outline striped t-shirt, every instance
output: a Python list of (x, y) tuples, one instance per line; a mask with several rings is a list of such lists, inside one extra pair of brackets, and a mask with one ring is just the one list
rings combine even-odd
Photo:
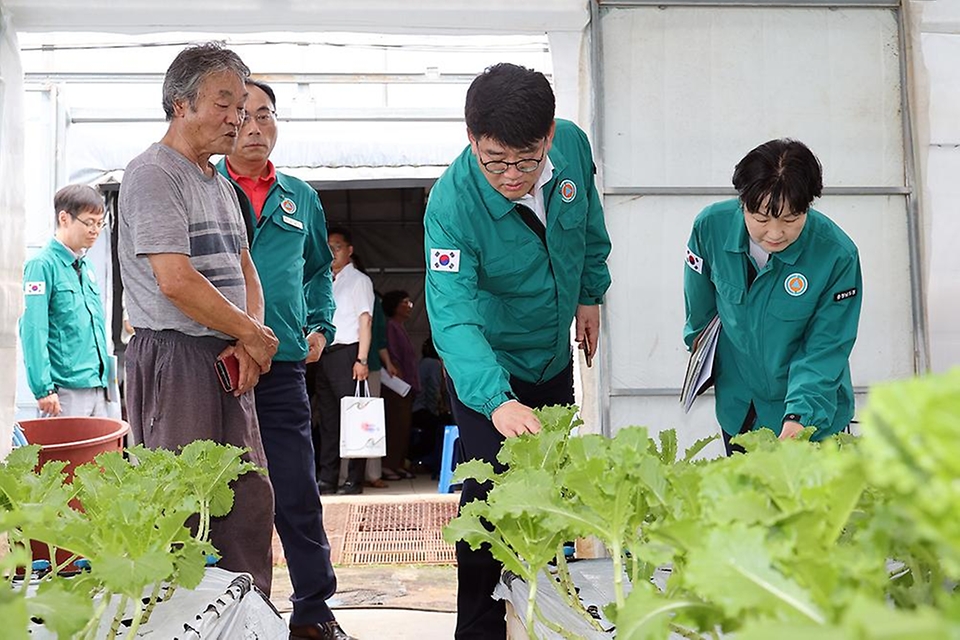
[(174, 330), (193, 336), (230, 337), (199, 324), (183, 314), (159, 289), (148, 258), (152, 254), (175, 253), (189, 256), (191, 264), (234, 305), (245, 310), (246, 294), (239, 253), (249, 246), (235, 191), (225, 178), (216, 172), (210, 177), (205, 176), (196, 165), (178, 152), (160, 143), (155, 143), (128, 164), (124, 173), (119, 196), (119, 230), (118, 253), (131, 326), (159, 330)]

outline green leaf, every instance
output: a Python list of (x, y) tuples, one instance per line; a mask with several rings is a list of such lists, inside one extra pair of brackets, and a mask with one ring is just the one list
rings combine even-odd
[(851, 640), (855, 638), (866, 640), (860, 636), (851, 636), (848, 631), (838, 627), (798, 622), (784, 622), (764, 620), (747, 622), (743, 628), (737, 630), (735, 636), (737, 640), (813, 640)]
[[(61, 582), (42, 583), (34, 595), (26, 599), (26, 607), (31, 617), (42, 619), (44, 626), (61, 638), (69, 638), (83, 629), (93, 613), (93, 604), (88, 595), (70, 592)], [(5, 634), (10, 630), (10, 622), (4, 618), (4, 637), (9, 637)]]
[(694, 599), (679, 599), (666, 597), (656, 592), (650, 585), (637, 585), (631, 592), (626, 601), (626, 605), (623, 611), (618, 613), (612, 608), (607, 611), (615, 618), (616, 628), (616, 639), (621, 640), (661, 640), (668, 637), (672, 623), (677, 615), (687, 610), (701, 610), (711, 608), (702, 602)]
[(947, 640), (957, 638), (960, 633), (960, 620), (949, 621), (940, 613), (928, 607), (924, 607), (911, 611), (897, 610), (880, 601), (872, 601), (865, 598), (858, 598), (847, 611), (843, 621), (843, 626), (847, 631), (847, 637), (858, 637), (873, 640), (913, 640), (921, 638), (925, 640)]
[(27, 640), (31, 637), (28, 631), (30, 620), (25, 597), (9, 588), (3, 588), (0, 592), (0, 618), (3, 622), (4, 632), (4, 638), (8, 640)]
[(773, 566), (763, 530), (736, 525), (728, 529), (711, 531), (704, 541), (703, 546), (692, 549), (689, 554), (689, 563), (686, 568), (685, 581), (701, 596), (724, 607), (733, 618), (746, 615), (768, 617), (785, 620), (806, 620), (821, 624), (825, 623), (825, 617), (802, 587), (783, 575)]
[(136, 557), (125, 557), (109, 555), (104, 555), (91, 562), (96, 575), (110, 591), (124, 594), (129, 597), (139, 599), (145, 586), (168, 579), (172, 575), (173, 566), (172, 557), (168, 550), (154, 550)]
[(203, 544), (189, 536), (175, 553), (176, 576), (179, 584), (188, 589), (192, 589), (198, 586), (204, 577), (206, 566), (206, 555), (211, 554), (219, 555), (211, 544)]
[(671, 465), (676, 462), (678, 449), (676, 431), (672, 429), (668, 429), (659, 432), (660, 448), (660, 459), (665, 464)]
[(458, 464), (453, 475), (453, 482), (458, 483), (470, 478), (474, 479), (480, 483), (484, 483), (488, 481), (497, 479), (499, 476), (494, 470), (492, 465), (486, 462), (475, 459)]
[(488, 545), (492, 555), (503, 564), (505, 569), (530, 580), (535, 572), (531, 571), (528, 567), (505, 542), (500, 534), (489, 529), (484, 525), (481, 519), (481, 513), (485, 511), (486, 505), (479, 501), (474, 501), (462, 507), (459, 515), (448, 523), (443, 530), (443, 539), (451, 544), (462, 540), (475, 550), (480, 548), (484, 544)]
[(937, 546), (937, 555), (949, 575), (960, 576), (960, 520), (955, 515), (960, 512), (960, 488), (956, 481), (960, 474), (960, 457), (956, 456), (957, 425), (960, 414), (960, 369), (955, 369), (946, 374), (912, 379), (872, 387), (867, 409), (862, 420), (863, 436), (856, 449), (862, 453), (869, 480), (875, 485), (891, 493), (894, 500), (891, 506), (913, 528), (916, 535)]
[(563, 435), (569, 435), (571, 430), (583, 424), (583, 422), (579, 417), (579, 411), (577, 407), (572, 405), (556, 405), (545, 407), (535, 411), (541, 423), (542, 429), (547, 432), (557, 432)]
[(691, 462), (704, 448), (714, 441), (720, 438), (719, 434), (699, 439), (685, 451), (685, 454), (682, 462), (687, 463)]

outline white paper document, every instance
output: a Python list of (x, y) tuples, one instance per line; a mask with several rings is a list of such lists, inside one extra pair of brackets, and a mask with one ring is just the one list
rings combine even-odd
[(689, 358), (680, 398), (685, 413), (689, 412), (696, 398), (713, 384), (713, 377), (712, 373), (717, 343), (721, 327), (719, 316), (715, 316), (698, 335), (693, 344)]
[(390, 375), (385, 367), (381, 369), (381, 384), (390, 389), (402, 397), (406, 397), (409, 392), (410, 392), (411, 386), (400, 378)]

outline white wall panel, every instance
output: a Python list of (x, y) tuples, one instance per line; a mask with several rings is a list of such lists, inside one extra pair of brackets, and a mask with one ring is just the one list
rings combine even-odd
[(25, 177), (24, 142), (24, 107), (22, 74), (17, 37), (9, 21), (9, 13), (0, 5), (0, 185), (4, 185), (0, 192), (0, 460), (7, 456), (12, 444), (16, 379), (16, 354), (17, 324), (23, 305), (22, 271), (25, 250), (23, 223), (25, 207), (23, 186)]
[(929, 250), (928, 311), (931, 342), (931, 368), (938, 373), (960, 365), (960, 250), (960, 144), (956, 144), (934, 147), (930, 149), (927, 167), (928, 183), (927, 209), (932, 213), (932, 225)]
[[(656, 397), (638, 396), (613, 398), (611, 405), (611, 417), (612, 433), (629, 426), (643, 426), (648, 428), (648, 433), (652, 436), (666, 429), (676, 429), (678, 437), (678, 448), (683, 451), (699, 439), (721, 433), (714, 414), (713, 393), (700, 397), (689, 414), (684, 414), (676, 397)], [(709, 444), (703, 456), (712, 458), (723, 454), (723, 445), (720, 441)]]
[[(682, 285), (686, 241), (695, 215), (715, 198), (662, 196), (637, 198), (607, 196), (606, 215), (609, 232), (614, 241), (609, 265), (614, 278), (607, 302), (607, 326), (613, 344), (608, 353), (610, 361), (610, 389), (679, 388), (687, 359), (682, 339), (684, 312)], [(836, 221), (859, 246), (864, 277), (863, 305), (858, 342), (850, 362), (855, 386), (863, 386), (912, 373), (912, 334), (905, 203), (903, 196), (834, 196), (821, 199), (813, 205)]]
[[(930, 146), (926, 166), (926, 199), (924, 203), (929, 229), (927, 249), (928, 281), (928, 309), (931, 349), (931, 366), (934, 371), (941, 372), (960, 364), (960, 254), (960, 177), (960, 39), (959, 33), (923, 34), (922, 49), (930, 86), (929, 113)], [(954, 18), (960, 22), (960, 3), (956, 4)]]
[(930, 89), (929, 104), (930, 138), (932, 144), (945, 143), (960, 144), (960, 112), (957, 107), (960, 103), (960, 34), (924, 34), (921, 40), (924, 62), (927, 68)]
[(682, 285), (686, 242), (694, 219), (701, 209), (718, 198), (704, 197), (607, 197), (604, 203), (608, 230), (613, 241), (609, 264), (613, 283), (607, 296), (606, 311), (607, 326), (615, 345), (610, 351), (610, 388), (615, 389), (680, 388), (684, 373), (686, 352), (682, 339), (684, 304)]
[(604, 173), (605, 186), (728, 185), (734, 163), (753, 146), (778, 136), (801, 139), (832, 162), (827, 168), (833, 186), (880, 186), (903, 185), (903, 150), (900, 117), (900, 81), (897, 24), (893, 10), (866, 10), (645, 7), (607, 10), (601, 20), (603, 45)]

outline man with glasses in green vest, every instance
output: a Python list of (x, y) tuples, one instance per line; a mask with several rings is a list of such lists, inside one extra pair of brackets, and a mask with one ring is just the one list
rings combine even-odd
[[(544, 74), (511, 64), (498, 64), (484, 71), (467, 90), (465, 113), (469, 145), (432, 188), (425, 215), (426, 299), (434, 343), (449, 373), (451, 403), (465, 460), (480, 458), (503, 470), (496, 457), (505, 439), (541, 429), (533, 408), (574, 402), (571, 324), (588, 366), (596, 352), (601, 302), (610, 282), (606, 260), (610, 250), (589, 142), (583, 131), (570, 121), (555, 120), (555, 97)], [(503, 569), (485, 548), (475, 552), (462, 542), (457, 544), (458, 576), (457, 639), (489, 640), (506, 638), (505, 604), (490, 597)], [(468, 479), (463, 485), (460, 505), (486, 497), (488, 488)]]
[(108, 416), (108, 405), (106, 395), (109, 359), (104, 309), (96, 279), (85, 259), (86, 252), (93, 246), (106, 222), (103, 199), (93, 187), (78, 184), (65, 186), (56, 193), (54, 201), (57, 228), (53, 239), (34, 257), (24, 265), (24, 312), (18, 325), (29, 387), (34, 395), (41, 416)]

